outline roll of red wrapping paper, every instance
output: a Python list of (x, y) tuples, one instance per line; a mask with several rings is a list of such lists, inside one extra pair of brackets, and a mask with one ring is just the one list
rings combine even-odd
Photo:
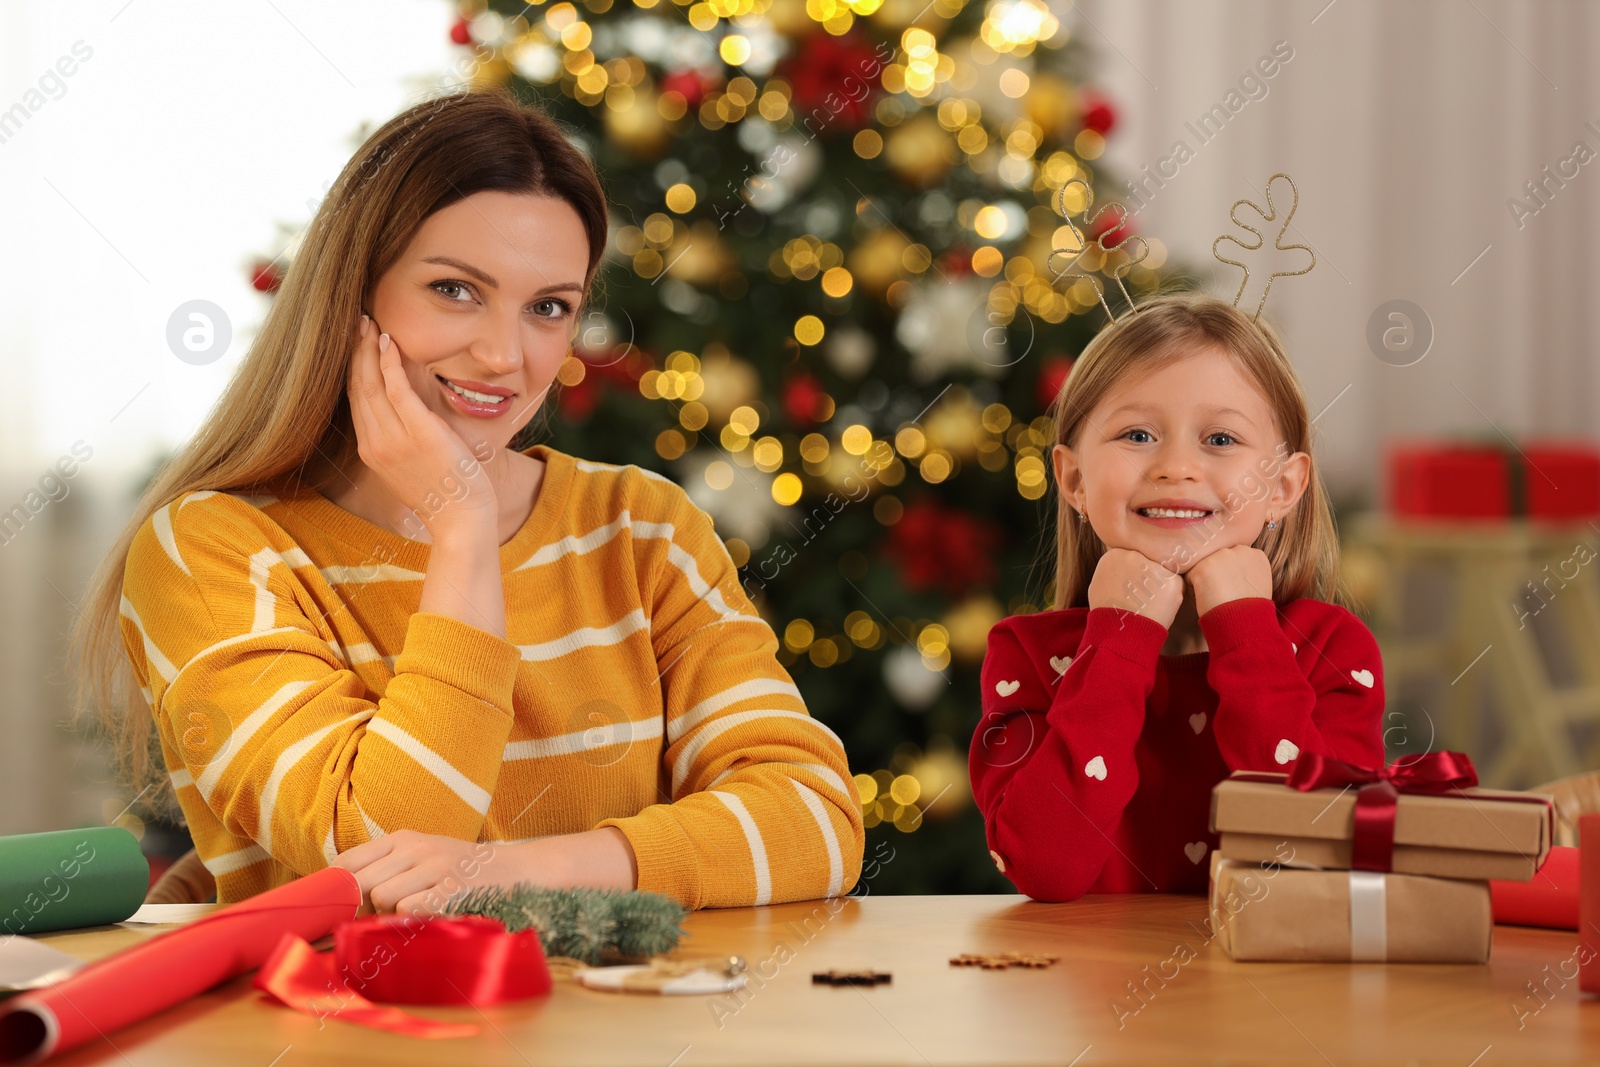
[(356, 915), (363, 897), (353, 873), (331, 866), (223, 909), (185, 927), (156, 936), (135, 947), (93, 963), (46, 990), (25, 993), (0, 1005), (0, 1065), (35, 1063), (175, 1005), (237, 975), (258, 968), (286, 931), (314, 941)]
[(1579, 979), (1580, 989), (1587, 992), (1600, 992), (1600, 953), (1594, 950), (1600, 947), (1600, 814), (1585, 814), (1579, 816), (1579, 916), (1580, 946), (1589, 946), (1591, 950), (1587, 955), (1579, 954), (1580, 970)]
[(1526, 882), (1490, 880), (1493, 922), (1497, 923), (1577, 930), (1579, 923), (1579, 848), (1554, 846), (1532, 879)]

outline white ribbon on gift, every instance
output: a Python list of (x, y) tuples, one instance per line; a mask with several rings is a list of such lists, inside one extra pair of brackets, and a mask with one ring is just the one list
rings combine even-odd
[(1350, 961), (1385, 961), (1387, 957), (1386, 912), (1386, 875), (1378, 872), (1349, 870), (1350, 931)]

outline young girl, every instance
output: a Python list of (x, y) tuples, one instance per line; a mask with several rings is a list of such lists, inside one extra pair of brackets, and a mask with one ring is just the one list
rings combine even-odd
[(376, 131), (350, 162), (318, 212), (246, 361), (196, 438), (159, 473), (97, 578), (77, 640), (88, 652), (87, 680), (137, 777), (152, 739), (221, 903), (233, 902), (333, 863), (353, 870), (376, 910), (433, 910), (466, 886), (512, 883), (652, 889), (693, 909), (836, 896), (856, 883), (865, 842), (858, 800), (839, 738), (809, 715), (711, 522), (675, 483), (637, 467), (592, 463), (522, 439), (566, 357), (607, 240), (607, 203), (594, 169), (549, 118), (501, 91), (452, 94), (412, 107)]
[(1184, 293), (1151, 299), (1098, 334), (1076, 362), (1057, 402), (1053, 467), (1059, 494), (1055, 609), (1005, 619), (991, 630), (981, 675), (983, 716), (969, 751), (970, 774), (995, 864), (1023, 893), (1040, 900), (1067, 902), (1089, 892), (1205, 892), (1208, 880), (1210, 792), (1232, 770), (1288, 772), (1302, 753), (1315, 752), (1367, 766), (1382, 765), (1383, 670), (1376, 641), (1343, 603), (1334, 525), (1310, 455), (1310, 422), (1303, 393), (1276, 334), (1222, 301)]

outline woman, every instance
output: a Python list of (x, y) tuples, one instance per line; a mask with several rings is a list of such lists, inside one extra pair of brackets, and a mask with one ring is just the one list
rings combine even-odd
[(376, 910), (433, 911), (462, 887), (512, 883), (652, 889), (693, 908), (760, 904), (844, 893), (858, 880), (865, 834), (841, 742), (809, 715), (709, 518), (672, 482), (637, 467), (602, 465), (517, 440), (549, 394), (607, 243), (606, 199), (593, 168), (548, 117), (500, 91), (456, 93), (414, 106), (377, 130), (350, 161), (318, 212), (252, 349), (208, 422), (155, 479), (96, 579), (74, 644), (85, 660), (79, 708), (97, 698), (136, 782), (160, 759), (222, 903), (236, 901), (331, 863), (353, 870)]

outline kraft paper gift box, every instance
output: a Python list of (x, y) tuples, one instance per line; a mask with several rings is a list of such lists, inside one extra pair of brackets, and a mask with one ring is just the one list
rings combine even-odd
[[(1400, 792), (1396, 804), (1392, 858), (1388, 869), (1394, 873), (1477, 880), (1530, 881), (1552, 845), (1552, 805), (1545, 795), (1473, 787), (1440, 794)], [(1273, 862), (1305, 868), (1343, 870), (1351, 868), (1358, 786), (1302, 790), (1286, 787), (1287, 775), (1258, 772), (1236, 772), (1213, 789), (1210, 826), (1221, 837), (1217, 851), (1223, 858), (1257, 862)]]
[(1266, 961), (1483, 963), (1489, 959), (1492, 934), (1491, 898), (1487, 882), (1362, 871), (1300, 869), (1241, 862), (1213, 854), (1210, 901), (1213, 929), (1225, 952), (1236, 961)]

